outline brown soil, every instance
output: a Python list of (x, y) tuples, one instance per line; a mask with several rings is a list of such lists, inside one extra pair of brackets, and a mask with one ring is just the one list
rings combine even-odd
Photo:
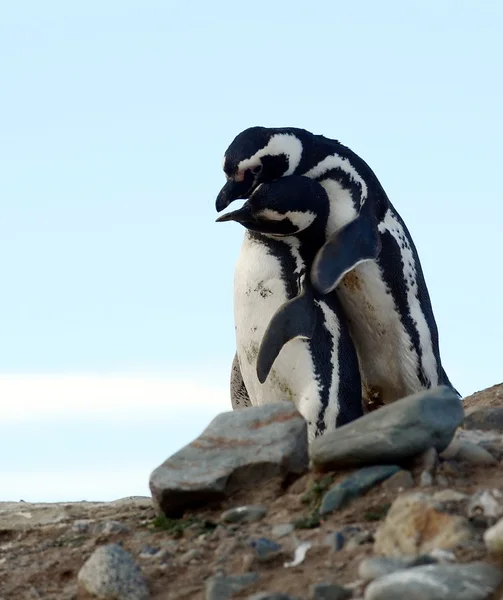
[[(248, 544), (250, 536), (272, 538), (271, 527), (277, 524), (288, 523), (310, 515), (310, 509), (304, 498), (324, 476), (311, 473), (294, 482), (286, 491), (278, 495), (275, 486), (264, 486), (240, 494), (231, 500), (208, 509), (190, 513), (177, 523), (154, 524), (156, 514), (148, 499), (124, 501), (116, 503), (84, 503), (43, 505), (61, 515), (58, 523), (31, 524), (29, 517), (21, 518), (20, 512), (37, 515), (37, 505), (18, 503), (10, 508), (13, 517), (0, 505), (0, 556), (0, 600), (42, 599), (47, 600), (83, 600), (89, 596), (77, 588), (77, 575), (82, 565), (97, 546), (120, 541), (140, 566), (149, 583), (153, 599), (159, 600), (203, 600), (206, 581), (220, 571), (228, 575), (256, 571), (260, 573), (260, 582), (232, 598), (246, 598), (256, 591), (280, 591), (306, 598), (311, 584), (323, 581), (344, 584), (356, 581), (359, 562), (373, 553), (373, 544), (369, 543), (336, 552), (326, 546), (313, 546), (300, 566), (285, 569), (284, 562), (292, 559), (295, 546), (304, 539), (320, 543), (329, 533), (348, 525), (355, 525), (373, 533), (398, 493), (380, 485), (350, 504), (348, 508), (326, 518), (319, 526), (312, 529), (296, 529), (294, 534), (276, 540), (284, 548), (284, 554), (270, 563), (255, 563)], [(502, 486), (503, 467), (501, 463), (494, 467), (468, 467), (460, 465), (444, 471), (450, 488), (467, 493)], [(269, 512), (259, 523), (233, 526), (217, 525), (222, 511), (243, 504), (265, 504)], [(77, 519), (91, 519), (97, 522), (112, 520), (122, 522), (130, 531), (108, 535), (75, 531), (72, 526)], [(503, 386), (496, 386), (466, 399), (465, 406), (468, 410), (478, 406), (503, 406)], [(496, 562), (486, 555), (482, 544), (474, 544), (472, 548), (456, 551), (457, 559), (463, 562), (480, 559)], [(141, 555), (146, 546), (166, 550), (164, 557)], [(412, 488), (428, 493), (443, 489), (437, 486), (430, 488)], [(419, 478), (419, 467), (410, 466), (417, 484)], [(341, 472), (332, 478), (335, 482), (346, 474)], [(192, 558), (186, 552), (198, 550)], [(482, 529), (477, 536), (481, 541)]]

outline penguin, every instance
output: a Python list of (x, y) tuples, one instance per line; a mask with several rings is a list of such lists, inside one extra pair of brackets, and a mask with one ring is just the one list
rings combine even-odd
[(231, 368), (230, 389), (231, 403), (233, 410), (245, 408), (252, 406), (251, 400), (243, 380), (240, 367), (237, 353), (235, 353)]
[(329, 202), (326, 190), (312, 179), (296, 175), (258, 186), (240, 209), (222, 215), (216, 222), (235, 221), (247, 228), (240, 257), (235, 269), (234, 298), (237, 351), (242, 378), (254, 406), (290, 399), (308, 422), (308, 440), (312, 439), (363, 416), (362, 388), (357, 355), (339, 299), (335, 293), (319, 294), (310, 283), (309, 270), (324, 237), (329, 212)]
[(390, 201), (377, 177), (367, 163), (354, 152), (337, 141), (299, 128), (277, 128), (251, 127), (238, 134), (224, 154), (223, 168), (227, 181), (216, 198), (216, 208), (219, 213), (237, 198), (248, 198), (263, 183), (295, 175), (301, 175), (319, 182), (328, 194), (330, 208), (324, 240), (312, 264), (310, 278), (318, 294), (335, 290), (343, 306), (358, 354), (366, 401), (370, 403), (377, 398), (380, 403), (386, 404), (416, 392), (443, 384), (454, 389), (441, 363), (438, 331), (428, 291), (416, 247), (404, 222)]

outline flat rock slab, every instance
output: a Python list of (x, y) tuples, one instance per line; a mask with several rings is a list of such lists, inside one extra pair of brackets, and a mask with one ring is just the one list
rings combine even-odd
[(503, 579), (503, 572), (496, 567), (482, 563), (470, 563), (472, 564), (448, 565), (441, 565), (418, 567), (403, 571), (396, 572), (375, 581), (368, 586), (365, 593), (365, 600), (488, 600)]
[(261, 482), (275, 478), (286, 479), (289, 475), (302, 475), (308, 467), (307, 423), (291, 403), (285, 402), (222, 413), (215, 418), (198, 438), (169, 458), (150, 475), (150, 487), (155, 505), (166, 517), (179, 517), (188, 508), (194, 508), (227, 497), (237, 490), (256, 485)]
[(400, 467), (393, 465), (381, 465), (377, 466), (366, 467), (355, 472), (341, 482), (336, 484), (325, 494), (320, 507), (320, 515), (326, 515), (342, 508), (351, 500), (362, 495), (376, 484), (388, 478), (401, 470)]
[(314, 466), (321, 471), (333, 470), (341, 467), (393, 463), (405, 460), (422, 453), (432, 447), (440, 452), (446, 448), (452, 440), (457, 428), (463, 421), (464, 413), (461, 400), (449, 386), (440, 386), (407, 397), (373, 411), (333, 432), (326, 433), (312, 442), (310, 450), (310, 456)]

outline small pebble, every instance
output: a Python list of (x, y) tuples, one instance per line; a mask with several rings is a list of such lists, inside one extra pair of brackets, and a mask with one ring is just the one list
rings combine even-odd
[(258, 538), (250, 541), (249, 544), (253, 549), (256, 556), (261, 562), (267, 562), (277, 557), (282, 551), (281, 545), (280, 545), (273, 541), (266, 538)]
[(401, 470), (393, 475), (388, 479), (382, 483), (382, 489), (389, 491), (396, 491), (398, 492), (404, 490), (409, 489), (414, 487), (414, 480), (412, 475), (410, 471), (405, 470)]
[(283, 523), (285, 524), (280, 524), (276, 525), (273, 527), (271, 532), (273, 537), (279, 538), (284, 537), (290, 534), (294, 531), (295, 528), (293, 524), (289, 523)]
[(178, 558), (178, 562), (183, 565), (185, 565), (191, 563), (191, 561), (201, 558), (202, 554), (201, 550), (197, 549), (198, 548), (194, 548), (190, 550), (189, 550), (183, 554)]
[(224, 512), (221, 516), (221, 521), (228, 523), (249, 523), (258, 521), (264, 517), (267, 513), (267, 507), (260, 505), (248, 505), (246, 506), (242, 506), (230, 509)]
[(319, 583), (311, 586), (309, 596), (310, 600), (346, 600), (352, 597), (352, 591), (348, 589), (335, 584), (327, 583)]
[(459, 461), (466, 462), (475, 465), (497, 465), (498, 461), (486, 450), (479, 446), (471, 442), (463, 441), (460, 445), (456, 458)]
[(243, 575), (227, 576), (217, 576), (207, 580), (205, 598), (207, 600), (226, 600), (231, 598), (234, 594), (243, 590), (247, 587), (257, 582), (259, 578), (259, 573), (248, 573)]
[(160, 552), (160, 549), (158, 548), (146, 545), (142, 548), (140, 553), (139, 556), (141, 558), (152, 558)]
[(361, 532), (356, 534), (349, 539), (346, 545), (346, 549), (349, 551), (353, 550), (359, 546), (364, 544), (373, 542), (374, 540), (373, 536), (370, 532), (366, 531)]
[(97, 523), (93, 528), (93, 533), (99, 533), (108, 535), (112, 534), (129, 532), (129, 528), (122, 523), (118, 521), (112, 520), (108, 520), (103, 522)]
[(456, 557), (454, 553), (450, 551), (440, 548), (436, 548), (429, 552), (429, 556), (435, 559), (440, 563), (451, 562), (456, 562)]
[(75, 520), (71, 527), (72, 531), (79, 533), (85, 533), (89, 531), (90, 527), (90, 525), (94, 523), (95, 521), (88, 519), (83, 519), (79, 520)]
[(483, 490), (476, 493), (472, 496), (468, 504), (467, 511), (468, 517), (473, 520), (490, 525), (494, 524), (499, 517), (503, 516), (503, 494), (497, 489), (491, 490)]
[(450, 489), (446, 489), (435, 493), (433, 495), (434, 500), (443, 503), (455, 502), (459, 502), (467, 499), (469, 495)]
[(414, 463), (422, 465), (423, 470), (433, 473), (438, 465), (438, 453), (434, 447), (430, 447), (423, 453), (414, 459)]
[(431, 472), (425, 470), (421, 472), (420, 479), (419, 483), (420, 487), (429, 487), (433, 485), (433, 476)]
[(350, 539), (362, 532), (361, 531), (361, 528), (356, 526), (347, 526), (338, 531), (332, 532), (327, 535), (324, 540), (324, 545), (331, 547), (333, 551), (340, 551)]
[(341, 482), (334, 485), (325, 495), (322, 501), (319, 512), (321, 516), (331, 513), (344, 507), (352, 499), (360, 496), (370, 489), (377, 483), (381, 482), (400, 470), (400, 467), (393, 465), (379, 465), (377, 466), (364, 467), (355, 472)]
[(127, 551), (117, 544), (111, 544), (97, 548), (80, 569), (78, 576), (78, 582), (87, 592), (105, 600), (114, 600), (118, 598), (122, 600), (148, 600), (150, 596), (146, 581), (141, 571)]

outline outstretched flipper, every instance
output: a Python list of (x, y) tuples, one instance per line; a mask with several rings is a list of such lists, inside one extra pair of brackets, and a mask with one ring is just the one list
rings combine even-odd
[(312, 339), (317, 320), (317, 313), (311, 286), (307, 274), (304, 278), (303, 289), (301, 294), (283, 304), (276, 312), (272, 318), (264, 334), (260, 347), (257, 359), (257, 375), (261, 384), (265, 382), (276, 359), (284, 345), (294, 338)]
[(367, 200), (357, 217), (331, 235), (318, 252), (311, 268), (311, 281), (315, 289), (321, 294), (325, 295), (335, 289), (345, 274), (352, 270), (357, 265), (365, 261), (376, 259), (381, 251), (381, 242), (374, 215), (368, 215)]
[(241, 409), (252, 406), (252, 403), (245, 385), (241, 372), (238, 358), (236, 353), (233, 360), (231, 369), (230, 388), (231, 402), (233, 410)]

